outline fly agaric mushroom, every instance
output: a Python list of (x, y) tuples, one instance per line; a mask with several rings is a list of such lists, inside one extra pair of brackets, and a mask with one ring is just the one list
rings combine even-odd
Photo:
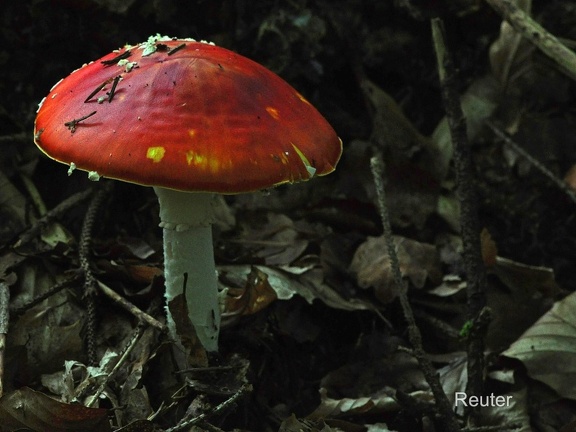
[(330, 125), (304, 97), (279, 77), (259, 64), (228, 50), (191, 39), (174, 39), (157, 35), (140, 45), (126, 46), (80, 68), (54, 86), (48, 96), (40, 103), (35, 124), (35, 143), (47, 156), (70, 166), (69, 176), (74, 168), (89, 172), (91, 180), (101, 176), (153, 187), (159, 199), (161, 224), (164, 238), (164, 257), (168, 326), (175, 341), (183, 338), (170, 314), (170, 303), (184, 293), (190, 320), (202, 345), (209, 351), (216, 351), (220, 322), (217, 279), (213, 253), (211, 226), (214, 218), (215, 194), (233, 194), (254, 191), (282, 184), (307, 180), (333, 172), (341, 154), (342, 143)]

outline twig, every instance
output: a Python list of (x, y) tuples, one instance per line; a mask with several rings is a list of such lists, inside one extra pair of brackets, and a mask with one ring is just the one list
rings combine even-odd
[(9, 324), (9, 309), (10, 291), (8, 286), (3, 280), (0, 284), (0, 399), (3, 395), (4, 371), (4, 357), (6, 345), (6, 336), (8, 332)]
[(87, 313), (87, 331), (86, 333), (89, 364), (93, 365), (97, 364), (95, 343), (96, 333), (96, 306), (95, 299), (98, 293), (96, 280), (90, 266), (90, 249), (92, 242), (92, 233), (96, 217), (103, 203), (110, 193), (113, 186), (113, 182), (105, 182), (102, 188), (97, 191), (88, 208), (85, 217), (80, 236), (79, 247), (79, 256), (80, 266), (84, 274), (85, 279), (83, 296), (86, 303)]
[(141, 323), (136, 329), (133, 334), (130, 340), (119, 357), (114, 366), (106, 376), (106, 379), (102, 380), (99, 386), (95, 392), (91, 397), (85, 404), (87, 407), (91, 407), (95, 404), (113, 375), (115, 374), (124, 363), (140, 339), (146, 327)]
[(413, 353), (430, 387), (436, 401), (437, 410), (443, 424), (440, 429), (447, 432), (458, 432), (460, 428), (450, 403), (442, 388), (435, 368), (427, 357), (422, 345), (422, 339), (420, 331), (416, 324), (411, 306), (409, 302), (404, 282), (401, 273), (398, 258), (392, 238), (392, 232), (386, 202), (384, 183), (384, 164), (380, 156), (373, 156), (370, 162), (377, 195), (377, 202), (382, 224), (395, 285), (400, 295), (398, 295), (404, 316), (407, 322), (409, 339), (413, 349)]
[(36, 208), (40, 216), (44, 216), (47, 212), (45, 204), (41, 197), (39, 192), (35, 184), (28, 175), (24, 174), (25, 173), (20, 173), (20, 178), (32, 202)]
[(497, 432), (508, 431), (522, 428), (522, 424), (518, 423), (511, 423), (507, 424), (494, 426), (490, 426), (470, 427), (463, 428), (461, 432)]
[(29, 229), (21, 234), (19, 239), (14, 246), (15, 248), (24, 244), (30, 241), (39, 234), (40, 231), (51, 221), (57, 218), (89, 197), (93, 191), (92, 189), (87, 189), (69, 197), (63, 201), (36, 221)]
[(117, 293), (106, 285), (99, 281), (97, 281), (97, 285), (104, 294), (116, 303), (121, 307), (129, 312), (136, 317), (139, 321), (147, 324), (153, 327), (162, 332), (166, 332), (168, 327), (140, 309), (136, 306), (124, 298)]
[(62, 290), (79, 282), (83, 279), (83, 275), (81, 273), (77, 272), (70, 277), (54, 285), (48, 290), (24, 305), (12, 311), (15, 316), (19, 316), (23, 314), (28, 310), (55, 294)]
[(440, 19), (432, 19), (432, 32), (437, 61), (442, 96), (454, 149), (453, 159), (456, 173), (457, 187), (456, 192), (460, 202), (461, 208), (460, 218), (463, 247), (462, 257), (467, 279), (467, 298), (468, 318), (472, 325), (473, 329), (467, 339), (467, 350), (468, 360), (467, 364), (468, 380), (466, 390), (468, 395), (482, 395), (484, 388), (484, 337), (489, 320), (484, 319), (490, 313), (486, 306), (486, 275), (481, 254), (480, 233), (478, 217), (477, 196), (473, 174), (473, 169), (470, 146), (468, 142), (465, 118), (460, 103), (455, 67), (445, 45), (443, 24)]
[(492, 131), (518, 154), (524, 158), (550, 180), (576, 204), (576, 193), (567, 183), (556, 176), (539, 161), (527, 152), (515, 142), (505, 133), (492, 122), (490, 121), (485, 122)]
[(576, 80), (576, 54), (559, 41), (555, 36), (550, 33), (534, 20), (525, 12), (517, 6), (515, 0), (486, 0), (487, 3), (501, 15), (504, 19), (510, 23), (513, 28), (525, 38), (531, 42), (546, 55), (558, 64), (561, 71), (574, 80)]
[(241, 397), (248, 392), (252, 391), (252, 386), (248, 383), (246, 383), (241, 386), (239, 390), (228, 399), (221, 403), (211, 410), (205, 413), (203, 413), (195, 417), (181, 422), (175, 426), (171, 428), (165, 430), (165, 432), (177, 432), (183, 430), (201, 422), (223, 410), (234, 403)]

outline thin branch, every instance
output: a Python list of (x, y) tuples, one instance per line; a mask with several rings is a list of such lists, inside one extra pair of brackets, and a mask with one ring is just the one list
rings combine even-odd
[[(145, 329), (145, 325), (141, 324), (135, 329), (131, 338), (125, 347), (123, 351), (110, 371), (102, 381), (99, 386), (95, 392), (86, 403), (85, 406), (90, 407), (94, 406), (97, 401), (112, 377), (120, 368), (127, 360), (129, 355), (132, 351), (140, 339)], [(79, 400), (82, 397), (78, 396)]]
[(576, 192), (564, 181), (555, 175), (539, 161), (527, 152), (515, 142), (504, 132), (493, 123), (491, 121), (487, 121), (486, 123), (492, 131), (518, 154), (524, 158), (544, 175), (556, 186), (563, 192), (576, 204)]
[(0, 280), (0, 397), (3, 397), (4, 387), (4, 358), (6, 346), (6, 336), (8, 332), (9, 324), (9, 309), (10, 291), (8, 285), (4, 282)]
[(96, 333), (96, 306), (95, 299), (98, 292), (96, 279), (93, 274), (90, 264), (90, 250), (92, 243), (92, 234), (95, 220), (100, 209), (105, 200), (109, 195), (113, 186), (113, 182), (105, 182), (92, 199), (85, 216), (81, 232), (79, 244), (79, 256), (80, 266), (85, 276), (83, 297), (86, 303), (87, 313), (87, 330), (86, 334), (89, 363), (92, 365), (97, 364), (95, 343)]
[(57, 218), (89, 197), (93, 193), (93, 189), (86, 189), (67, 198), (51, 210), (49, 211), (39, 219), (27, 230), (22, 233), (19, 239), (14, 246), (16, 248), (30, 241), (37, 236), (44, 227), (48, 225), (48, 223)]
[(546, 55), (557, 63), (561, 71), (574, 80), (576, 80), (576, 53), (565, 46), (560, 40), (550, 33), (534, 20), (524, 11), (518, 7), (515, 0), (486, 0), (486, 2), (504, 18), (515, 30), (532, 43)]
[(165, 432), (177, 432), (181, 431), (201, 422), (223, 410), (233, 404), (245, 394), (252, 391), (252, 385), (246, 383), (241, 386), (239, 390), (228, 399), (218, 405), (211, 410), (207, 412), (190, 419), (184, 420), (177, 425), (171, 428), (165, 430)]
[(407, 322), (408, 336), (413, 349), (412, 353), (416, 359), (430, 387), (435, 399), (438, 412), (442, 422), (442, 430), (448, 432), (458, 432), (460, 428), (450, 403), (442, 388), (436, 371), (431, 362), (427, 357), (422, 344), (422, 339), (420, 331), (416, 324), (413, 312), (407, 296), (406, 287), (401, 274), (398, 258), (392, 236), (391, 226), (387, 208), (384, 184), (384, 164), (380, 156), (371, 157), (371, 168), (377, 195), (377, 202), (383, 228), (383, 232), (391, 265), (392, 272), (403, 314)]
[(102, 293), (133, 315), (141, 322), (145, 323), (155, 328), (163, 333), (167, 331), (167, 326), (146, 313), (117, 293), (109, 287), (102, 282), (98, 281), (97, 283)]
[(468, 380), (466, 390), (468, 395), (482, 395), (484, 391), (484, 337), (489, 321), (489, 311), (486, 307), (486, 274), (481, 255), (480, 230), (478, 217), (477, 192), (475, 188), (474, 174), (470, 146), (468, 142), (466, 122), (460, 103), (460, 96), (457, 91), (458, 86), (456, 70), (444, 41), (444, 29), (441, 19), (432, 19), (432, 32), (437, 61), (442, 96), (454, 149), (453, 154), (457, 185), (456, 192), (461, 205), (460, 220), (463, 246), (462, 259), (467, 278), (467, 298), (468, 318), (473, 327), (467, 338), (467, 350), (468, 360), (467, 364)]
[(66, 288), (76, 284), (83, 280), (83, 276), (80, 272), (76, 272), (70, 277), (54, 285), (48, 290), (24, 305), (12, 311), (13, 315), (19, 316), (25, 313), (26, 311), (39, 304), (48, 298)]

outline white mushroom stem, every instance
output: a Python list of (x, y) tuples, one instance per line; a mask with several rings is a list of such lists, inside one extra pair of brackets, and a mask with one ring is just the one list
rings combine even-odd
[[(214, 221), (214, 214), (216, 202), (214, 195), (210, 193), (190, 193), (155, 187), (154, 189), (159, 199), (161, 226), (163, 230), (164, 252), (164, 268), (166, 291), (166, 305), (179, 295), (184, 293), (188, 310), (188, 316), (201, 343), (207, 351), (216, 351), (218, 347), (218, 337), (220, 325), (220, 314), (217, 277), (213, 252), (212, 233), (211, 225)], [(191, 335), (179, 335), (176, 326), (174, 318), (167, 306), (167, 323), (172, 337), (178, 342)]]

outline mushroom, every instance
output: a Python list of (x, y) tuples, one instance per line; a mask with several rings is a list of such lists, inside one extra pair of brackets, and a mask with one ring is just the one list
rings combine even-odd
[(171, 335), (177, 342), (186, 337), (186, 326), (174, 319), (173, 301), (184, 297), (190, 320), (201, 343), (207, 351), (217, 351), (220, 322), (220, 310), (211, 229), (216, 203), (215, 194), (233, 194), (255, 191), (286, 183), (302, 181), (333, 172), (341, 154), (342, 143), (331, 126), (301, 94), (268, 69), (229, 50), (191, 39), (176, 39), (155, 35), (140, 45), (126, 46), (80, 68), (54, 86), (39, 106), (35, 123), (35, 144), (51, 158), (70, 166), (69, 174), (75, 169), (88, 171), (91, 179), (106, 177), (153, 187), (159, 199), (161, 224), (163, 229), (167, 319)]

